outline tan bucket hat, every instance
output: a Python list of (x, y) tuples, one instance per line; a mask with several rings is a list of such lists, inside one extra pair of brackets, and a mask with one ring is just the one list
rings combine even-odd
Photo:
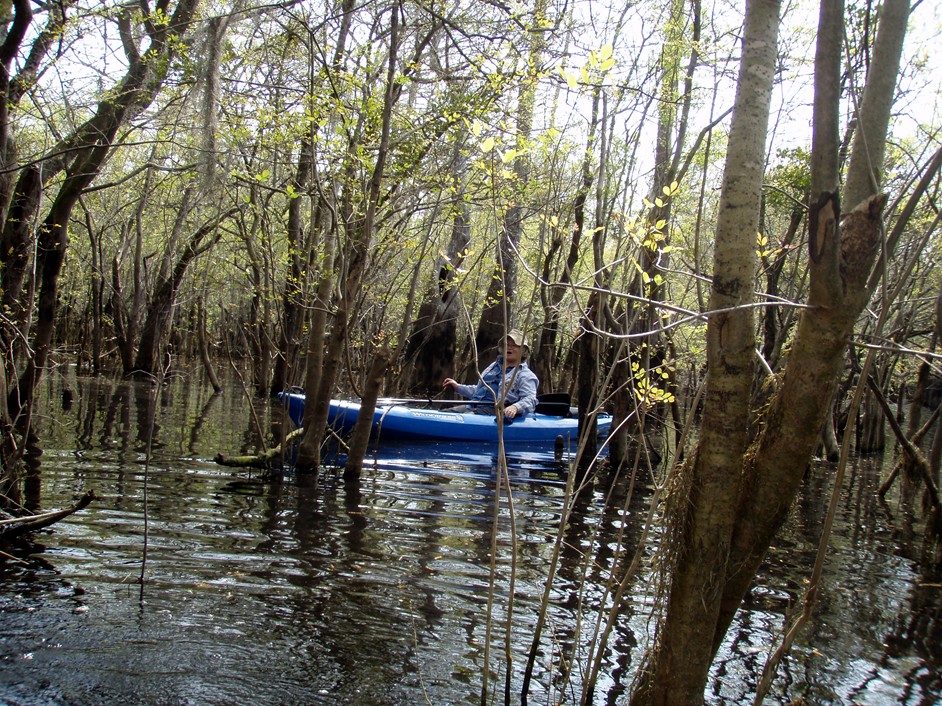
[(524, 333), (518, 329), (512, 329), (507, 333), (506, 338), (511, 340), (518, 346), (522, 347), (526, 347), (527, 345)]

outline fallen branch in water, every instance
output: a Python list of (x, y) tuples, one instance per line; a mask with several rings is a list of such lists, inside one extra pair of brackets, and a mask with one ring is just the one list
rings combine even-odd
[(93, 500), (97, 499), (93, 491), (88, 491), (76, 504), (69, 508), (62, 510), (18, 517), (14, 517), (0, 520), (0, 539), (6, 540), (12, 538), (47, 527), (87, 507)]
[(283, 448), (287, 447), (287, 445), (300, 437), (302, 433), (303, 429), (295, 429), (286, 436), (283, 443), (260, 454), (237, 456), (230, 456), (220, 453), (214, 457), (214, 461), (218, 464), (233, 467), (245, 467), (260, 468), (264, 469), (269, 467), (271, 461), (281, 456)]

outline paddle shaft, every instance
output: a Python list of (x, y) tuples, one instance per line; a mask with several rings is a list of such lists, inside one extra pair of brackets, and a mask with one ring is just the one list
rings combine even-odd
[(473, 405), (482, 406), (486, 405), (491, 406), (495, 405), (493, 401), (479, 401), (422, 398), (377, 398), (376, 405), (401, 405), (406, 406), (412, 404), (444, 405), (455, 406)]
[[(401, 405), (406, 406), (412, 404), (442, 405), (453, 406), (488, 406), (493, 407), (494, 401), (451, 400), (426, 398), (427, 399), (411, 398), (379, 398), (375, 404), (380, 405)], [(568, 416), (570, 411), (569, 396), (564, 393), (551, 393), (538, 396), (538, 402), (537, 411), (552, 416)]]

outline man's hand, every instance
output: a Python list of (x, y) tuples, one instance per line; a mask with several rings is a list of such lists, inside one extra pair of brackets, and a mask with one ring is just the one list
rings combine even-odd
[(446, 378), (442, 384), (443, 389), (449, 387), (453, 389), (457, 388), (459, 383), (455, 380), (451, 378)]
[(504, 409), (504, 416), (508, 418), (512, 419), (516, 417), (518, 413), (518, 408), (514, 405), (510, 405)]

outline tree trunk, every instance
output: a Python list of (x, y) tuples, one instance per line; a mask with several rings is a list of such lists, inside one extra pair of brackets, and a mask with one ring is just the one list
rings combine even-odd
[[(148, 26), (151, 43), (148, 53), (143, 56), (132, 54), (128, 71), (116, 90), (108, 93), (99, 105), (94, 116), (54, 147), (44, 165), (42, 178), (47, 183), (68, 167), (66, 175), (51, 205), (47, 215), (39, 226), (36, 269), (40, 273), (37, 318), (32, 345), (32, 355), (28, 360), (16, 390), (10, 390), (7, 403), (18, 412), (28, 408), (32, 400), (35, 387), (46, 365), (55, 325), (58, 279), (69, 242), (68, 226), (73, 208), (84, 189), (96, 178), (111, 148), (115, 136), (119, 128), (150, 105), (162, 85), (166, 69), (179, 44), (170, 37), (179, 38), (189, 26), (199, 0), (181, 0), (167, 22)], [(20, 176), (17, 191), (23, 195), (35, 190), (22, 188), (25, 183), (36, 178), (28, 168)], [(29, 413), (22, 418), (28, 425)], [(4, 281), (3, 290), (9, 290)]]
[[(296, 467), (302, 473), (316, 473), (320, 465), (320, 444), (326, 428), (330, 399), (332, 395), (343, 350), (347, 343), (351, 316), (359, 294), (372, 243), (389, 146), (393, 106), (401, 94), (402, 84), (395, 81), (400, 37), (399, 8), (395, 8), (391, 14), (390, 41), (380, 136), (377, 154), (365, 198), (366, 202), (362, 217), (351, 218), (352, 209), (348, 207), (344, 224), (348, 234), (347, 259), (342, 293), (337, 299), (334, 322), (327, 344), (316, 390), (308, 387), (305, 412), (305, 434), (299, 446)], [(358, 160), (358, 156), (350, 153), (348, 169)], [(349, 180), (344, 187), (350, 190), (356, 187)], [(348, 204), (352, 203), (353, 197), (348, 193), (346, 200)], [(351, 143), (350, 148), (355, 152), (357, 145)]]
[(454, 375), (458, 325), (460, 311), (457, 271), (461, 264), (470, 241), (470, 215), (468, 207), (464, 203), (454, 206), (457, 210), (453, 222), (451, 239), (443, 257), (439, 258), (436, 280), (422, 304), (411, 331), (405, 354), (406, 391), (410, 394), (432, 395), (440, 391), (443, 379)]
[[(319, 389), (324, 365), (325, 343), (327, 336), (331, 297), (335, 277), (334, 256), (334, 243), (337, 237), (336, 228), (334, 222), (327, 222), (333, 209), (324, 207), (321, 211), (325, 223), (320, 227), (324, 232), (324, 248), (318, 272), (318, 283), (310, 320), (306, 354), (306, 363), (304, 388), (309, 394)], [(305, 432), (300, 441), (298, 451), (298, 459), (314, 468), (318, 465), (323, 430), (318, 434), (307, 434), (314, 418), (314, 405), (306, 404), (303, 425)]]
[(368, 446), (376, 404), (387, 369), (392, 359), (392, 351), (385, 346), (376, 350), (364, 387), (359, 414), (349, 442), (347, 457), (344, 470), (344, 480), (357, 480), (362, 473), (363, 462)]
[(527, 55), (527, 69), (519, 90), (516, 118), (516, 154), (513, 164), (514, 178), (510, 203), (504, 210), (503, 221), (497, 242), (495, 267), (488, 287), (484, 306), (475, 338), (480, 370), (489, 363), (508, 328), (519, 323), (515, 318), (519, 313), (511, 310), (517, 289), (516, 259), (523, 229), (523, 204), (530, 174), (529, 142), (532, 131), (533, 113), (543, 54), (546, 44), (544, 22), (547, 10), (547, 0), (536, 0), (534, 11), (534, 22), (530, 35), (530, 46)]
[[(819, 437), (819, 433), (829, 406), (831, 385), (843, 368), (847, 339), (859, 314), (869, 299), (866, 282), (879, 247), (882, 229), (882, 209), (886, 200), (884, 196), (873, 196), (845, 218), (839, 232), (831, 215), (823, 227), (832, 233), (828, 239), (840, 244), (828, 254), (827, 262), (812, 263), (812, 295), (808, 303), (812, 306), (803, 312), (780, 388), (765, 416), (762, 431), (743, 461), (743, 492), (736, 505), (738, 509), (735, 535), (726, 573), (722, 611), (717, 622), (714, 649), (718, 647), (775, 534), (784, 522)], [(831, 281), (825, 287), (814, 286), (823, 277)], [(833, 298), (823, 290), (830, 290), (838, 298)], [(841, 269), (841, 261), (851, 266)]]
[(198, 318), (197, 327), (198, 343), (200, 358), (214, 392), (218, 393), (222, 391), (222, 386), (215, 371), (210, 348), (210, 344), (207, 331), (204, 299), (201, 297), (198, 301)]
[(843, 193), (843, 202), (852, 209), (878, 191), (884, 167), (884, 157), (888, 128), (898, 77), (903, 44), (909, 18), (910, 0), (885, 0), (880, 13), (878, 30), (874, 43), (873, 56), (857, 117), (857, 129), (854, 135)]
[(580, 187), (573, 201), (573, 228), (569, 240), (569, 247), (562, 269), (553, 286), (548, 286), (552, 278), (551, 268), (556, 254), (563, 246), (562, 233), (556, 235), (544, 261), (543, 280), (541, 287), (541, 298), (543, 306), (543, 320), (534, 368), (544, 391), (555, 390), (555, 379), (560, 312), (560, 304), (566, 292), (566, 286), (572, 282), (572, 274), (579, 260), (585, 221), (585, 206), (593, 183), (595, 172), (593, 168), (596, 139), (599, 123), (600, 86), (595, 88), (593, 94), (590, 123), (582, 163)]
[[(810, 458), (830, 402), (829, 391), (843, 368), (847, 338), (852, 332), (857, 317), (869, 301), (873, 288), (871, 272), (883, 238), (882, 212), (887, 197), (871, 194), (838, 224), (840, 212), (836, 195), (824, 192), (811, 212), (809, 220), (810, 281), (809, 308), (803, 311), (781, 385), (764, 418), (764, 426), (743, 462), (743, 492), (738, 502), (736, 527), (726, 572), (722, 606), (713, 639), (716, 651), (774, 536), (784, 522)], [(890, 113), (884, 106), (892, 104), (895, 84), (884, 81), (886, 67), (898, 67), (907, 12), (895, 7), (884, 14), (879, 27), (874, 58), (861, 111), (870, 106), (880, 114)], [(822, 19), (827, 14), (834, 29), (820, 28), (819, 42), (840, 42), (842, 3), (835, 1), (822, 5)], [(822, 137), (824, 144), (838, 144), (835, 120), (821, 114), (838, 110), (834, 96), (826, 107), (816, 105), (814, 126), (834, 130), (831, 142)], [(875, 121), (861, 113), (861, 125), (882, 124), (882, 132), (868, 132), (868, 148), (882, 154), (888, 122)], [(836, 182), (836, 170), (829, 176), (811, 180), (817, 187)], [(838, 67), (822, 78), (825, 84), (837, 83)], [(831, 152), (824, 160), (826, 170), (837, 157)], [(908, 0), (890, 0), (883, 8), (891, 4), (908, 6)], [(851, 164), (868, 159), (852, 153)]]
[(211, 248), (221, 237), (222, 231), (218, 229), (221, 222), (238, 212), (239, 208), (233, 208), (228, 211), (220, 214), (210, 222), (203, 225), (192, 234), (183, 252), (170, 273), (159, 281), (148, 307), (148, 314), (145, 320), (135, 362), (135, 375), (153, 376), (159, 371), (162, 361), (161, 351), (171, 326), (177, 293), (187, 269), (194, 259)]
[(707, 329), (707, 381), (700, 438), (695, 454), (674, 472), (668, 523), (673, 536), (664, 540), (671, 553), (669, 593), (665, 619), (659, 627), (656, 647), (644, 681), (632, 702), (636, 704), (700, 704), (713, 654), (714, 628), (720, 610), (724, 572), (731, 544), (743, 454), (748, 440), (749, 404), (755, 362), (754, 319), (751, 306), (756, 259), (755, 244), (764, 165), (765, 142), (776, 57), (780, 4), (778, 0), (748, 0), (746, 8), (742, 61), (739, 75), (716, 232), (711, 310), (723, 310), (710, 316)]
[(276, 359), (270, 389), (271, 395), (287, 390), (289, 375), (296, 365), (303, 314), (301, 300), (305, 286), (305, 275), (302, 256), (303, 249), (303, 234), (301, 214), (302, 196), (307, 187), (312, 170), (313, 150), (310, 137), (302, 140), (295, 174), (292, 185), (297, 194), (289, 200), (286, 232), (288, 243), (288, 270), (282, 300), (282, 319)]

